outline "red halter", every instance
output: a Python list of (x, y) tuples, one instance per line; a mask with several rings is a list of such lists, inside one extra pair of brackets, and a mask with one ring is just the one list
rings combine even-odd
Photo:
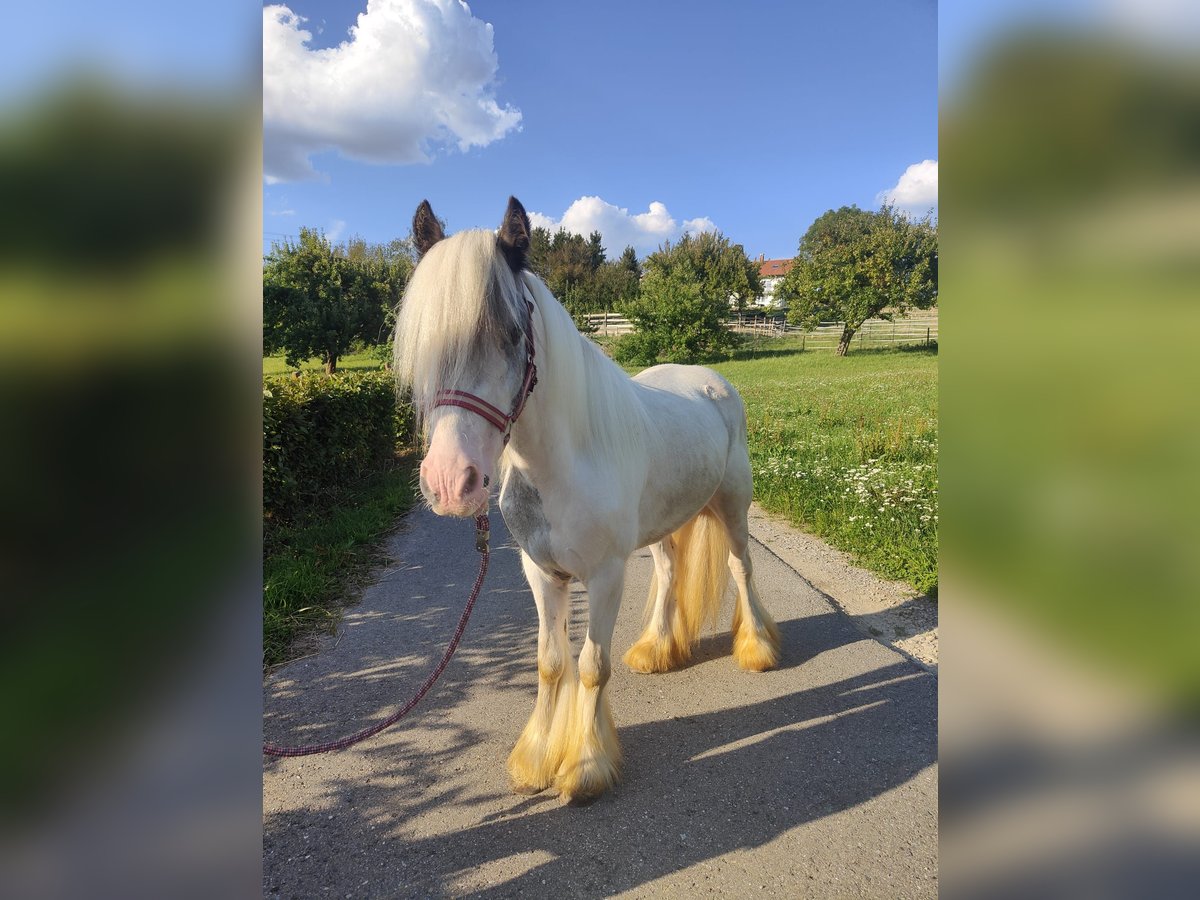
[(475, 413), (483, 418), (502, 433), (504, 446), (509, 442), (513, 425), (522, 412), (527, 400), (537, 383), (537, 371), (535, 363), (533, 328), (533, 304), (526, 298), (528, 314), (525, 329), (526, 355), (526, 367), (522, 385), (515, 399), (511, 413), (507, 414), (481, 398), (468, 392), (457, 390), (443, 390), (436, 395), (434, 408), (442, 406), (456, 406)]

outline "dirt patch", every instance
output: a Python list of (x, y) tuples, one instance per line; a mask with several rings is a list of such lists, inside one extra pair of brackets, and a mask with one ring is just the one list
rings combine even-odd
[(938, 667), (938, 610), (936, 602), (904, 583), (888, 581), (853, 565), (849, 555), (831, 547), (812, 535), (805, 533), (754, 504), (750, 509), (749, 522), (752, 536), (821, 592), (850, 617), (858, 629), (866, 635), (894, 648), (927, 670), (936, 672)]

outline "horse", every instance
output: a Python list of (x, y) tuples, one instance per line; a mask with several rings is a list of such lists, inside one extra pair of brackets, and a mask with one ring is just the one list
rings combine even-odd
[[(419, 258), (398, 311), (394, 343), (397, 382), (410, 393), (426, 447), (419, 474), (420, 492), (435, 514), (467, 518), (487, 509), (496, 482), (500, 511), (516, 544), (538, 613), (538, 688), (534, 709), (506, 764), (515, 790), (532, 794), (553, 786), (567, 803), (589, 801), (616, 785), (622, 755), (606, 691), (611, 673), (610, 653), (628, 556), (648, 545), (655, 564), (642, 633), (623, 659), (637, 673), (663, 673), (687, 663), (704, 625), (715, 621), (731, 574), (737, 590), (732, 623), (732, 655), (740, 668), (758, 673), (778, 665), (780, 635), (753, 582), (747, 515), (753, 492), (744, 406), (732, 384), (709, 368), (659, 364), (631, 378), (578, 331), (570, 315), (527, 265), (532, 231), (523, 205), (511, 196), (499, 230), (466, 230), (448, 237), (426, 199), (415, 211), (412, 232)], [(573, 578), (585, 585), (588, 601), (587, 631), (575, 665), (568, 636), (569, 585)]]

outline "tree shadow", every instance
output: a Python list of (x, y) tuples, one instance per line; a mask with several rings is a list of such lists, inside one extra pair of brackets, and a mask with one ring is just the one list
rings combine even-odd
[(934, 338), (930, 343), (926, 343), (923, 338), (911, 343), (898, 343), (881, 346), (868, 347), (852, 346), (847, 355), (852, 356), (888, 355), (896, 353), (914, 355), (936, 357), (938, 353), (938, 342)]
[(767, 359), (791, 357), (801, 355), (806, 352), (814, 352), (805, 350), (800, 347), (776, 348), (764, 348), (758, 349), (747, 347), (733, 351), (729, 358), (735, 361), (758, 359)]

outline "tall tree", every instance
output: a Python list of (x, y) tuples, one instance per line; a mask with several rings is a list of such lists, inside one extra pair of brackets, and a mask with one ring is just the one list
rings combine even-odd
[(636, 250), (630, 245), (625, 248), (618, 262), (621, 266), (631, 272), (635, 278), (640, 279), (642, 275), (642, 267), (638, 260)]
[(674, 246), (668, 241), (645, 259), (646, 273), (658, 272), (669, 277), (677, 271), (689, 272), (697, 281), (705, 298), (723, 302), (727, 313), (730, 306), (742, 309), (763, 292), (757, 265), (750, 261), (741, 244), (734, 244), (720, 232), (704, 232), (697, 234), (686, 233)]
[(387, 340), (389, 323), (412, 269), (411, 255), (403, 242), (372, 246), (358, 238), (335, 248), (321, 232), (302, 227), (297, 242), (275, 243), (263, 266), (263, 353), (284, 351), (288, 366), (295, 366), (314, 355), (324, 362), (327, 374), (336, 372), (338, 361), (357, 343), (378, 344)]
[(526, 264), (530, 271), (539, 276), (543, 281), (547, 281), (549, 256), (552, 243), (552, 236), (548, 229), (541, 227), (534, 227), (530, 235), (531, 241), (530, 249), (526, 259)]
[(591, 257), (590, 262), (591, 268), (594, 273), (606, 260), (606, 253), (602, 243), (602, 237), (601, 233), (597, 231), (593, 231), (589, 236), (588, 241), (588, 249)]
[(914, 222), (888, 205), (875, 212), (852, 206), (826, 212), (813, 222), (801, 240), (793, 267), (777, 287), (776, 296), (789, 305), (788, 320), (811, 330), (822, 320), (843, 322), (843, 331), (836, 354), (844, 357), (854, 335), (866, 320), (876, 316), (886, 319), (906, 315), (909, 307), (928, 308), (936, 303), (938, 276), (937, 229), (928, 217)]

